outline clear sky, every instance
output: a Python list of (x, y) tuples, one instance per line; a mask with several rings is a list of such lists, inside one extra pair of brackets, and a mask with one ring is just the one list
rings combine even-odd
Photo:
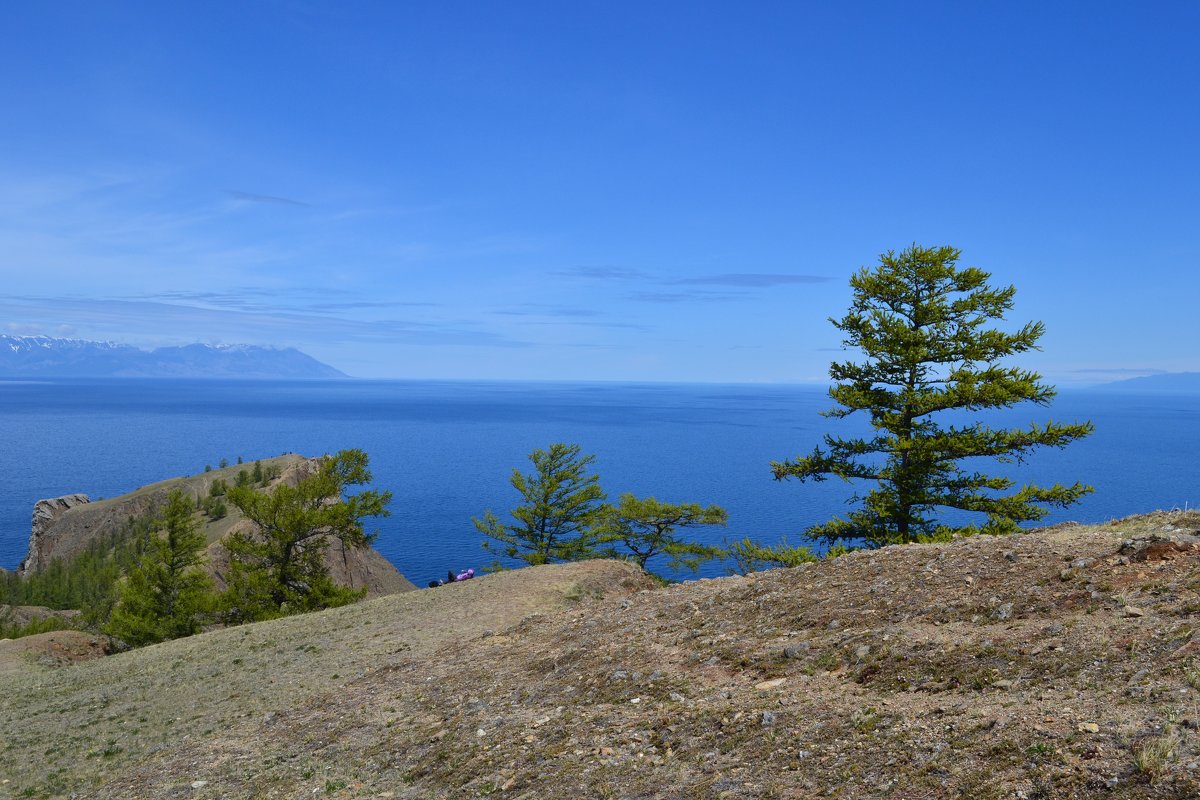
[(0, 76), (0, 331), (109, 340), (147, 347), (196, 341), (294, 346), (357, 377), (823, 382), (840, 336), (826, 319), (846, 311), (850, 272), (914, 241), (962, 247), (965, 261), (1018, 288), (1012, 324), (1045, 320), (1044, 350), (1021, 361), (1063, 386), (1168, 370), (1200, 370), (1200, 2), (1128, 2), (539, 2), (126, 2), (6, 3)]

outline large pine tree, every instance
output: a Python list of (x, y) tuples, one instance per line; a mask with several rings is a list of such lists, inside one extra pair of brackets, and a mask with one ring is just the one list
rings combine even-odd
[[(1093, 432), (1092, 423), (1032, 425), (1023, 429), (995, 429), (978, 420), (943, 425), (944, 412), (976, 412), (1029, 402), (1046, 407), (1056, 393), (1037, 373), (1006, 364), (1005, 358), (1035, 349), (1045, 327), (1032, 321), (1011, 334), (988, 326), (1012, 308), (1015, 287), (991, 288), (988, 273), (976, 268), (957, 268), (960, 251), (952, 247), (923, 248), (915, 244), (901, 252), (887, 251), (875, 269), (863, 268), (850, 279), (854, 299), (847, 315), (831, 322), (844, 333), (844, 347), (859, 349), (865, 358), (860, 362), (833, 362), (829, 372), (836, 384), (828, 392), (838, 406), (824, 414), (838, 419), (861, 411), (870, 416), (873, 437), (846, 439), (829, 434), (808, 456), (771, 464), (776, 479), (825, 480), (830, 476), (877, 484), (864, 497), (851, 499), (862, 506), (846, 516), (810, 528), (807, 535), (830, 544), (860, 544), (870, 547), (895, 543), (946, 539), (957, 533), (1005, 533), (1016, 529), (1018, 522), (1041, 519), (1049, 506), (1066, 507), (1093, 490), (1086, 485), (1025, 486), (1010, 494), (1012, 479), (984, 474), (961, 463), (965, 458), (992, 457), (1002, 462), (1022, 462), (1035, 447), (1062, 447)], [(952, 527), (938, 520), (939, 507), (986, 514), (984, 525)]]

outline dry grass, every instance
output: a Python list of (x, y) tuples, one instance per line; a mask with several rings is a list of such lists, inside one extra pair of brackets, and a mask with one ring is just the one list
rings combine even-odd
[[(504, 797), (947, 798), (1192, 797), (1198, 794), (1200, 708), (1189, 666), (1200, 654), (1200, 554), (1189, 531), (1200, 530), (1196, 514), (1158, 514), (1091, 527), (1064, 527), (1002, 539), (979, 538), (942, 545), (896, 547), (789, 570), (651, 589), (624, 565), (597, 563), (518, 571), (447, 589), (403, 595), (321, 614), (211, 634), (56, 672), (41, 670), (0, 701), (0, 719), (29, 718), (28, 725), (6, 724), (4, 763), (41, 763), (18, 787), (52, 795), (70, 788), (82, 797)], [(575, 569), (597, 570), (590, 583)]]

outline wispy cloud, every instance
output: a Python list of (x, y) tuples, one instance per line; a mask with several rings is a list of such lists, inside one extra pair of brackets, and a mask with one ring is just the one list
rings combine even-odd
[(522, 326), (561, 327), (565, 326), (591, 328), (636, 330), (643, 331), (650, 330), (654, 327), (643, 323), (597, 319), (605, 315), (597, 309), (534, 303), (528, 303), (513, 307), (495, 310), (489, 313), (501, 316), (519, 318)]
[(1077, 374), (1123, 375), (1139, 375), (1162, 374), (1168, 372), (1168, 370), (1153, 368), (1145, 368), (1114, 367), (1110, 368), (1079, 368), (1068, 371)]
[(529, 303), (503, 309), (496, 310), (491, 313), (507, 316), (548, 316), (578, 318), (583, 317), (596, 317), (601, 316), (601, 312), (595, 309), (544, 304)]
[(422, 307), (428, 308), (441, 306), (437, 303), (413, 301), (361, 301), (359, 302), (327, 303), (316, 303), (304, 307), (310, 310), (323, 311), (344, 311), (385, 308)]
[(625, 298), (638, 302), (661, 304), (672, 304), (688, 302), (724, 302), (741, 299), (748, 296), (744, 293), (725, 293), (706, 291), (684, 291), (674, 292), (640, 291), (627, 294)]
[(705, 285), (750, 288), (767, 288), (784, 285), (825, 283), (834, 279), (830, 277), (802, 274), (780, 273), (726, 273), (715, 275), (690, 277), (668, 281), (672, 285)]
[(311, 207), (311, 204), (289, 198), (278, 196), (253, 193), (236, 190), (226, 190), (226, 194), (237, 200), (252, 203), (271, 205), (302, 207), (306, 208)]
[(212, 308), (189, 304), (136, 300), (65, 297), (0, 298), (0, 314), (27, 331), (47, 333), (67, 324), (79, 329), (89, 338), (109, 338), (134, 344), (191, 341), (226, 341), (262, 344), (355, 343), (449, 345), (513, 348), (530, 346), (526, 342), (467, 323), (451, 321), (427, 321), (395, 318), (354, 319), (287, 309), (254, 309)]
[(646, 279), (652, 277), (647, 273), (639, 270), (620, 267), (599, 265), (601, 266), (579, 266), (551, 273), (553, 276), (601, 281), (622, 281)]
[(644, 331), (653, 330), (654, 326), (638, 323), (606, 321), (578, 320), (570, 320), (566, 321), (527, 321), (521, 324), (533, 326), (560, 327), (567, 325), (575, 327), (633, 330)]

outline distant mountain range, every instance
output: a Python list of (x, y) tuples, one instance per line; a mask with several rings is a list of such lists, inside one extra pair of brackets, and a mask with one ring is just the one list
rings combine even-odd
[(1176, 373), (1164, 373), (1122, 380), (1104, 384), (1096, 388), (1106, 391), (1136, 393), (1171, 394), (1200, 394), (1200, 372), (1180, 372)]
[(73, 339), (63, 339), (40, 336), (13, 336), (0, 334), (0, 377), (54, 377), (61, 378), (94, 377), (209, 378), (242, 379), (322, 379), (347, 377), (345, 374), (293, 348), (279, 348), (244, 345), (214, 345), (198, 344), (143, 350), (129, 345)]

